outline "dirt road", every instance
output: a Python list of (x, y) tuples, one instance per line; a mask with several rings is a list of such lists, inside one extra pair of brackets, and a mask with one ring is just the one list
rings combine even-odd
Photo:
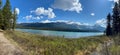
[(0, 55), (23, 55), (23, 51), (16, 45), (11, 43), (7, 38), (6, 39), (4, 35), (1, 31), (0, 33)]

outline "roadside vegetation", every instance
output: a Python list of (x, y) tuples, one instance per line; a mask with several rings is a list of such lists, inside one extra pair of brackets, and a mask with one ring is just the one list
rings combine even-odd
[[(92, 37), (78, 38), (74, 39), (76, 38), (67, 38), (55, 37), (47, 36), (49, 37), (38, 35), (32, 34), (23, 32), (15, 31), (5, 31), (4, 33), (7, 37), (7, 38), (11, 39), (19, 45), (30, 55), (89, 55), (93, 53), (95, 51), (100, 51), (100, 48), (97, 48), (101, 45), (99, 44), (104, 44), (105, 42), (110, 40), (113, 39), (113, 38), (109, 38), (105, 36), (98, 36)], [(114, 38), (116, 40), (115, 43), (108, 48), (105, 48), (109, 50), (108, 51), (109, 54), (115, 54), (115, 55), (119, 54), (120, 50), (120, 42), (118, 42), (120, 38)], [(106, 54), (108, 53), (106, 51), (108, 50), (103, 50), (107, 53)]]

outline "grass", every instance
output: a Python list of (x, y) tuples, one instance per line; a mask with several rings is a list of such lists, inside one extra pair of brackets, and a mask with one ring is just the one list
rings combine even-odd
[[(15, 31), (6, 31), (4, 32), (6, 36), (8, 36), (7, 38), (11, 39), (23, 48), (28, 54), (29, 55), (85, 55), (89, 54), (88, 55), (92, 53), (92, 52), (96, 50), (99, 45), (100, 44), (105, 43), (103, 42), (107, 41), (111, 39), (105, 36), (96, 36), (92, 37), (76, 38), (67, 38), (57, 37), (47, 36), (49, 37), (45, 36), (37, 35), (23, 32)], [(112, 47), (111, 48), (111, 52), (113, 52), (117, 49), (114, 50), (114, 46)], [(114, 45), (117, 46), (118, 46), (119, 49), (119, 46), (118, 45)]]
[(110, 51), (112, 55), (120, 55), (120, 35), (116, 36), (118, 37), (113, 38), (115, 43), (110, 47)]

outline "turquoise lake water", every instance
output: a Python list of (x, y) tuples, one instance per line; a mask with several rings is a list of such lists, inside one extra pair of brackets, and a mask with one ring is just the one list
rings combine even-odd
[(64, 36), (66, 38), (73, 38), (86, 37), (90, 36), (103, 35), (103, 33), (101, 32), (69, 32), (57, 31), (53, 31), (45, 30), (41, 30), (27, 29), (15, 29), (18, 31), (26, 32), (30, 33), (43, 35), (46, 36), (52, 36), (63, 37)]

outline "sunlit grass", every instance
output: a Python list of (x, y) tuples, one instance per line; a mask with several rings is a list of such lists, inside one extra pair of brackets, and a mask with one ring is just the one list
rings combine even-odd
[[(32, 34), (23, 32), (16, 31), (12, 32), (14, 31), (5, 31), (5, 35), (8, 36), (9, 36), (10, 39), (14, 39), (12, 40), (19, 44), (28, 54), (29, 52), (29, 55), (78, 55), (76, 54), (81, 55), (86, 55), (91, 53), (96, 50), (99, 45), (100, 44), (105, 43), (103, 42), (107, 41), (111, 39), (105, 36), (96, 36), (92, 37), (76, 38), (69, 38), (59, 37), (45, 36)], [(112, 49), (111, 47), (111, 51), (114, 51), (113, 47)]]

